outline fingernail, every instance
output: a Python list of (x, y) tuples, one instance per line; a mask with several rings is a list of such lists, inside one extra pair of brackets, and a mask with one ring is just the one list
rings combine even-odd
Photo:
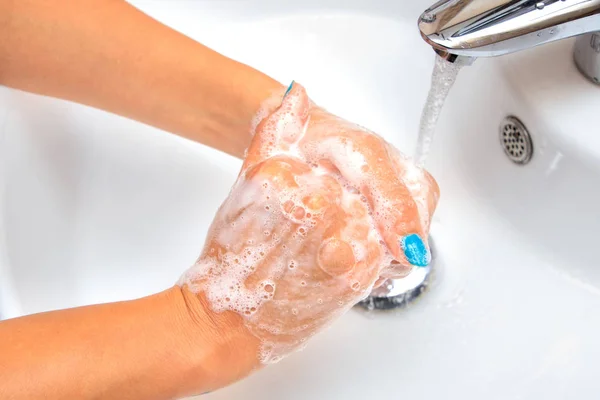
[(402, 246), (406, 257), (409, 262), (413, 265), (419, 267), (425, 267), (429, 265), (430, 259), (430, 255), (422, 239), (416, 234), (412, 234), (407, 236), (402, 239)]
[(292, 81), (286, 91), (283, 97), (284, 98), (286, 97), (291, 90), (295, 82), (296, 81)]

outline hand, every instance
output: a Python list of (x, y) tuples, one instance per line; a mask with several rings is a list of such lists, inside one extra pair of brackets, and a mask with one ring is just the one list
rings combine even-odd
[[(390, 266), (381, 271), (384, 278), (396, 278), (405, 276), (413, 266), (426, 266), (431, 261), (427, 243), (430, 220), (439, 199), (439, 187), (429, 173), (417, 167), (394, 147), (375, 134), (331, 114), (311, 103), (301, 85), (295, 85), (286, 98), (280, 109), (260, 126), (259, 133), (251, 145), (244, 167), (279, 154), (295, 151), (303, 162), (336, 178), (337, 182), (352, 191), (359, 191), (367, 203), (374, 223), (392, 258)], [(273, 137), (281, 138), (274, 142)]]
[(230, 194), (219, 210), (210, 229), (204, 250), (196, 265), (183, 276), (181, 284), (204, 297), (214, 313), (230, 311), (242, 316), (246, 329), (262, 343), (259, 358), (262, 363), (275, 362), (304, 343), (309, 338), (366, 296), (380, 278), (404, 276), (414, 267), (427, 265), (430, 258), (427, 242), (430, 218), (437, 204), (438, 186), (428, 173), (418, 168), (377, 135), (334, 116), (312, 104), (302, 86), (295, 84), (279, 108), (259, 124), (239, 176)]

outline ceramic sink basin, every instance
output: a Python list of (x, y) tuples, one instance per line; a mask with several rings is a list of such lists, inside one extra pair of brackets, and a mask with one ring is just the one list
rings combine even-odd
[[(596, 399), (600, 384), (596, 378), (600, 344), (600, 269), (594, 246), (600, 231), (600, 173), (597, 111), (600, 107), (600, 89), (579, 76), (570, 58), (571, 40), (497, 59), (480, 60), (462, 71), (443, 112), (428, 164), (441, 187), (442, 199), (431, 229), (436, 245), (434, 280), (428, 292), (406, 309), (383, 313), (352, 310), (303, 350), (231, 387), (202, 397), (212, 399), (454, 399)], [(79, 105), (0, 88), (0, 315), (8, 317), (66, 307), (134, 298), (168, 288), (199, 255), (210, 220), (236, 177), (241, 161), (136, 122)], [(428, 1), (302, 1), (295, 5), (266, 1), (138, 1), (133, 3), (161, 21), (223, 53), (266, 72), (282, 82), (297, 81), (305, 85), (314, 100), (334, 112), (378, 132), (405, 152), (412, 152), (433, 65), (433, 53), (420, 38), (415, 22)], [(515, 115), (529, 128), (535, 150), (531, 163), (519, 167), (507, 159), (499, 142), (498, 127), (506, 116)]]

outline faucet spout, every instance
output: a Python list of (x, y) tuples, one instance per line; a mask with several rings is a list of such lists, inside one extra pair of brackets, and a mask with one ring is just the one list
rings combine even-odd
[(419, 29), (424, 40), (432, 46), (437, 53), (452, 62), (461, 57), (491, 57), (510, 53), (566, 38), (600, 30), (600, 0), (441, 0), (423, 13), (419, 20)]

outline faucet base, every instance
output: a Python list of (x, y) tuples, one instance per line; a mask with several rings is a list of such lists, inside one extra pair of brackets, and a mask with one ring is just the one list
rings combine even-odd
[(600, 32), (595, 32), (589, 34), (583, 35), (577, 38), (574, 49), (574, 57), (575, 63), (580, 72), (588, 79), (594, 83), (600, 85)]

